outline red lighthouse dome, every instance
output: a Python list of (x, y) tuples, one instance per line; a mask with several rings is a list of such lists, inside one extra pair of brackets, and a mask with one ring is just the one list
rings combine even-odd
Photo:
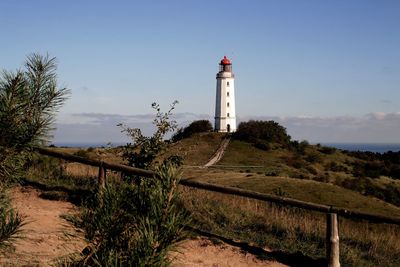
[(221, 60), (220, 65), (231, 65), (231, 63), (229, 59), (225, 56), (223, 56), (225, 57)]

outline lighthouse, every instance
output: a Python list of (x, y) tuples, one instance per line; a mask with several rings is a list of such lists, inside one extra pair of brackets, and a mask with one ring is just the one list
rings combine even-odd
[(216, 96), (215, 119), (215, 124), (214, 129), (218, 132), (235, 132), (236, 130), (235, 100), (234, 87), (234, 75), (232, 71), (232, 65), (230, 60), (225, 56), (219, 63), (219, 71), (216, 76), (217, 83), (216, 86)]

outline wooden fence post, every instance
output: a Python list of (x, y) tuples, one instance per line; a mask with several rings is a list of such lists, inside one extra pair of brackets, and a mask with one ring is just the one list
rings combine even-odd
[(327, 213), (326, 237), (326, 252), (327, 266), (330, 267), (340, 267), (339, 254), (339, 242), (338, 225), (337, 214), (335, 213)]
[(102, 161), (99, 167), (98, 184), (98, 188), (101, 193), (105, 188), (106, 182), (106, 169)]

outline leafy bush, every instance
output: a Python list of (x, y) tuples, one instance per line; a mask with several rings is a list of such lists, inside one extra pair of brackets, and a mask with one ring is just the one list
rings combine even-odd
[(211, 122), (207, 120), (196, 120), (198, 121), (193, 121), (191, 124), (184, 128), (180, 128), (172, 137), (172, 141), (175, 142), (191, 136), (196, 133), (209, 132), (213, 130)]
[(337, 163), (333, 161), (331, 162), (329, 162), (325, 167), (325, 169), (330, 171), (337, 172), (347, 172), (349, 171), (347, 167)]
[(374, 184), (372, 179), (364, 177), (360, 177), (355, 179), (346, 179), (342, 181), (340, 185), (345, 188), (360, 192), (365, 195), (373, 196), (398, 206), (400, 205), (400, 189), (394, 185), (390, 184), (383, 187)]
[(377, 178), (381, 175), (382, 175), (389, 172), (388, 171), (385, 167), (383, 163), (379, 161), (366, 161), (368, 162), (360, 161), (355, 161), (353, 164), (353, 176), (358, 177), (364, 177)]
[(254, 147), (255, 147), (262, 150), (267, 151), (271, 150), (270, 149), (270, 147), (269, 143), (257, 141), (254, 145)]
[(319, 151), (324, 154), (331, 155), (329, 154), (334, 154), (336, 152), (336, 148), (323, 146), (319, 148)]
[(123, 157), (127, 162), (129, 166), (146, 169), (150, 169), (154, 164), (157, 156), (166, 146), (164, 138), (167, 133), (175, 130), (177, 126), (176, 121), (170, 120), (172, 113), (178, 101), (174, 101), (171, 106), (168, 112), (162, 113), (158, 103), (152, 103), (152, 108), (156, 110), (156, 116), (153, 122), (157, 129), (153, 135), (149, 137), (144, 136), (139, 128), (131, 128), (119, 123), (118, 126), (122, 128), (122, 132), (124, 132), (132, 139), (132, 143), (127, 144), (123, 149)]
[(295, 151), (296, 153), (301, 154), (305, 154), (306, 150), (306, 148), (310, 146), (308, 142), (309, 141), (304, 140), (300, 142), (299, 142), (296, 140), (289, 142), (290, 146), (290, 149)]
[(237, 131), (234, 134), (234, 138), (240, 140), (252, 143), (256, 143), (261, 141), (272, 142), (278, 143), (287, 146), (290, 141), (290, 136), (286, 132), (285, 128), (274, 121), (257, 121), (251, 120), (247, 122), (241, 122), (238, 127)]
[(370, 177), (389, 176), (395, 179), (400, 179), (400, 151), (396, 152), (389, 151), (382, 154), (368, 151), (344, 151), (347, 155), (360, 159), (361, 160), (354, 163), (350, 163), (354, 165), (354, 175), (360, 177), (365, 176)]
[(166, 113), (161, 113), (159, 106), (155, 103), (151, 106), (158, 111), (153, 122), (157, 128), (156, 132), (150, 137), (143, 136), (138, 128), (129, 128), (121, 125), (124, 131), (132, 138), (133, 144), (128, 144), (125, 148), (124, 157), (131, 166), (149, 169), (155, 169), (156, 173), (155, 177), (149, 178), (134, 176), (119, 182), (108, 183), (104, 191), (99, 192), (97, 200), (88, 204), (77, 224), (84, 229), (86, 238), (90, 243), (83, 258), (73, 265), (84, 266), (163, 266), (168, 265), (167, 253), (173, 248), (175, 244), (185, 237), (184, 227), (189, 223), (189, 217), (185, 209), (181, 207), (178, 190), (179, 178), (176, 166), (181, 163), (181, 158), (172, 156), (164, 160), (159, 166), (155, 166), (155, 159), (158, 154), (165, 146), (164, 135), (175, 128), (176, 123), (169, 118), (176, 102), (174, 102), (170, 110)]
[(91, 244), (85, 257), (77, 265), (122, 266), (165, 266), (168, 262), (166, 255), (174, 246), (178, 242), (187, 236), (183, 229), (189, 222), (187, 211), (180, 206), (178, 189), (179, 177), (175, 167), (170, 164), (165, 164), (157, 168), (157, 177), (142, 179), (136, 184), (124, 182), (120, 184), (108, 184), (104, 192), (99, 197), (97, 202), (83, 212), (80, 225), (85, 231), (85, 235)]

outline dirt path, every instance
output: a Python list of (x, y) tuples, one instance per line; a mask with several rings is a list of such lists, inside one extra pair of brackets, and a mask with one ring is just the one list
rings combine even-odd
[(278, 262), (259, 259), (254, 255), (240, 250), (239, 248), (229, 245), (223, 242), (214, 243), (207, 238), (200, 237), (195, 239), (185, 241), (180, 247), (180, 252), (176, 252), (172, 255), (175, 257), (174, 266), (179, 267), (229, 267), (234, 267), (238, 266), (243, 267), (259, 267), (263, 266), (276, 267), (281, 267), (288, 266)]
[(230, 138), (225, 138), (221, 143), (218, 149), (213, 156), (204, 166), (205, 167), (209, 167), (215, 164), (222, 159), (223, 153), (224, 155), (225, 150), (229, 144), (230, 140)]
[(18, 212), (25, 217), (26, 224), (22, 227), (24, 239), (20, 239), (15, 242), (15, 251), (6, 255), (6, 257), (0, 259), (0, 266), (49, 266), (61, 257), (81, 251), (86, 245), (82, 238), (82, 234), (77, 232), (68, 222), (59, 216), (73, 213), (77, 211), (76, 207), (69, 202), (45, 200), (39, 197), (39, 191), (30, 187), (17, 187), (13, 189), (11, 196), (13, 205)]
[[(59, 216), (77, 212), (77, 208), (69, 202), (47, 200), (39, 197), (41, 192), (31, 187), (15, 187), (12, 192), (12, 203), (15, 208), (21, 215), (25, 216), (26, 225), (22, 227), (24, 238), (15, 242), (15, 251), (9, 253), (0, 259), (0, 266), (49, 266), (54, 265), (64, 257), (74, 253), (79, 253), (86, 246), (81, 233), (77, 232), (73, 226)], [(235, 266), (271, 266), (275, 267), (286, 266), (279, 263), (265, 260), (258, 259), (255, 255), (244, 252), (238, 248), (227, 244), (223, 242), (214, 243), (208, 239), (202, 237), (185, 241), (179, 246), (179, 251), (172, 254), (174, 261), (174, 266), (180, 267), (187, 266), (191, 267), (198, 266), (222, 267)]]

